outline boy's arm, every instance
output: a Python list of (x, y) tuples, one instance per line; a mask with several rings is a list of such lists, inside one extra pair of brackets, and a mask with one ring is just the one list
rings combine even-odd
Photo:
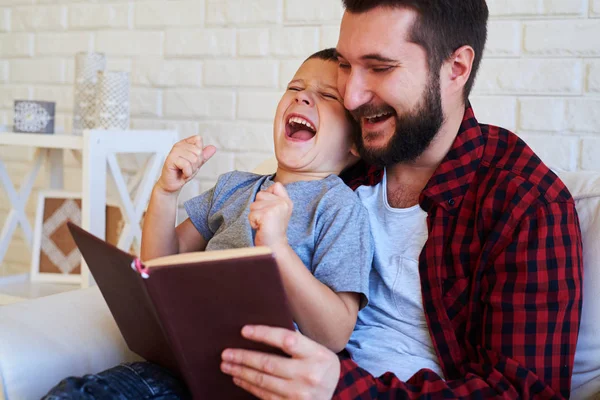
[(153, 189), (150, 201), (143, 224), (141, 251), (142, 261), (163, 256), (192, 251), (203, 250), (206, 246), (206, 242), (188, 219), (175, 229), (178, 196), (182, 187), (195, 176), (201, 166), (214, 155), (216, 150), (214, 146), (204, 146), (201, 136), (192, 136), (175, 144), (166, 158), (160, 177)]
[(205, 249), (207, 242), (198, 231), (189, 218), (175, 228), (178, 203), (178, 194), (164, 192), (157, 184), (153, 190), (148, 208), (144, 219), (142, 237), (141, 256), (142, 260), (147, 260), (167, 255), (196, 251), (202, 251)]
[(341, 351), (345, 346), (355, 325), (359, 306), (360, 297), (358, 293), (340, 291), (336, 292), (315, 278), (289, 245), (287, 239), (287, 226), (292, 213), (293, 205), (281, 183), (276, 183), (268, 189), (257, 194), (256, 200), (250, 207), (249, 220), (252, 228), (256, 229), (255, 244), (269, 246), (275, 254), (279, 267), (284, 287), (289, 300), (293, 316), (301, 331), (307, 336), (336, 352)]
[(272, 248), (276, 256), (285, 290), (289, 300), (294, 319), (303, 334), (335, 352), (343, 350), (348, 341), (356, 322), (359, 307), (360, 297), (359, 293), (347, 292), (336, 293), (313, 276), (290, 246), (286, 244)]

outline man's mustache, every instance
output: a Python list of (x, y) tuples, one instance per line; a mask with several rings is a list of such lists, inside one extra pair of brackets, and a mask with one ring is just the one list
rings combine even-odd
[(369, 116), (380, 114), (395, 113), (395, 110), (390, 106), (386, 104), (382, 105), (365, 104), (351, 111), (350, 112), (354, 119), (358, 121), (363, 118)]

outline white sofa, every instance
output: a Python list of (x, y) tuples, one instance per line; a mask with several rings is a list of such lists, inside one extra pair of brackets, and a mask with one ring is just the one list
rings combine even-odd
[[(0, 399), (19, 400), (38, 399), (54, 385), (67, 376), (97, 372), (125, 361), (138, 360), (136, 356), (128, 350), (97, 288), (89, 288), (0, 307)], [(584, 253), (584, 298), (583, 313), (572, 382), (572, 398), (600, 400), (600, 173), (560, 173), (562, 178), (576, 199), (583, 237)]]

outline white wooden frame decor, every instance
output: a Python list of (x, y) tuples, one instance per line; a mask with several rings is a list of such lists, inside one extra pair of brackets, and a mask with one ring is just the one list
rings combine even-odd
[[(34, 231), (34, 237), (32, 249), (32, 257), (30, 271), (30, 277), (32, 281), (37, 281), (63, 283), (81, 283), (81, 274), (76, 274), (44, 273), (40, 271), (40, 258), (42, 250), (42, 242), (46, 242), (46, 235), (43, 229), (43, 221), (46, 199), (51, 198), (57, 198), (75, 200), (81, 200), (81, 193), (58, 191), (43, 190), (38, 193), (38, 201), (36, 211)], [(77, 215), (73, 215), (71, 208), (64, 210), (63, 215), (68, 215), (70, 220), (77, 225), (81, 225), (81, 209), (77, 208)], [(73, 260), (73, 254), (61, 254), (56, 256), (66, 258), (70, 262), (80, 263), (81, 259)], [(54, 247), (52, 242), (50, 246)], [(77, 251), (72, 253), (78, 254)], [(52, 248), (51, 252), (54, 252)]]
[[(139, 224), (150, 197), (151, 191), (167, 155), (178, 139), (177, 131), (129, 130), (85, 130), (82, 136), (61, 134), (47, 135), (0, 132), (0, 146), (22, 146), (35, 148), (34, 165), (17, 190), (0, 158), (0, 182), (7, 192), (11, 204), (11, 208), (0, 235), (0, 268), (12, 237), (17, 226), (22, 225), (27, 244), (33, 249), (33, 232), (25, 213), (25, 205), (30, 195), (33, 184), (43, 165), (49, 162), (50, 184), (51, 189), (63, 189), (63, 150), (71, 150), (81, 154), (82, 172), (82, 214), (81, 227), (101, 239), (105, 239), (107, 171), (113, 178), (119, 194), (119, 205), (122, 209), (125, 220), (125, 225), (118, 243), (119, 248), (129, 250), (132, 245), (141, 243), (141, 231)], [(151, 156), (147, 164), (135, 178), (139, 181), (127, 186), (116, 160), (116, 155), (122, 153), (150, 153)], [(86, 287), (93, 283), (86, 265), (82, 262), (81, 285)], [(133, 200), (130, 191), (133, 187)]]
[[(81, 192), (69, 192), (61, 190), (40, 190), (38, 194), (38, 201), (35, 220), (30, 277), (31, 281), (62, 283), (81, 283), (81, 273), (71, 273), (71, 271), (63, 271), (63, 273), (41, 272), (41, 256), (42, 250), (53, 264), (57, 266), (59, 260), (63, 267), (68, 267), (69, 262), (75, 267), (81, 264), (81, 255), (76, 249), (68, 254), (63, 253), (50, 238), (55, 232), (57, 228), (61, 228), (66, 218), (81, 227), (81, 207), (76, 204), (66, 202), (58, 209), (44, 227), (44, 216), (47, 199), (70, 200), (81, 203)], [(113, 201), (107, 201), (106, 209), (108, 214), (109, 208), (120, 213), (119, 226), (107, 226), (112, 228), (111, 237), (113, 238), (120, 233), (124, 215), (123, 209)], [(116, 245), (115, 241), (110, 243)]]

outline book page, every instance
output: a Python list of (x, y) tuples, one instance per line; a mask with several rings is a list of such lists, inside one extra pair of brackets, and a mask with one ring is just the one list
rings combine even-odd
[(262, 246), (250, 247), (245, 248), (198, 252), (184, 253), (156, 258), (143, 263), (145, 267), (151, 268), (151, 267), (172, 265), (185, 264), (199, 262), (223, 260), (271, 254), (272, 252), (270, 248)]

